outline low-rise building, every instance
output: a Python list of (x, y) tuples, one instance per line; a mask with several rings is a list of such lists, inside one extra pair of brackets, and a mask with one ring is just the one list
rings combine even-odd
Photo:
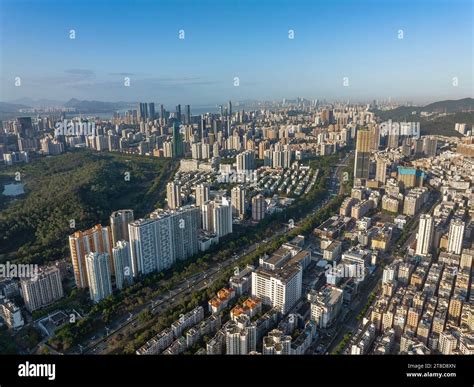
[(220, 313), (224, 309), (228, 306), (229, 302), (236, 296), (236, 291), (232, 288), (223, 288), (217, 292), (217, 296), (213, 297), (212, 299), (208, 301), (209, 311), (214, 314)]

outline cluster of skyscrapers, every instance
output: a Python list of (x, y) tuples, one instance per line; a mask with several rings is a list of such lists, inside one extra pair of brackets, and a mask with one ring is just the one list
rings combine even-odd
[[(243, 209), (245, 202), (238, 201), (242, 199), (245, 193), (241, 192), (237, 195), (238, 190), (232, 189), (231, 203), (226, 196), (218, 196), (213, 200), (209, 200), (209, 185), (205, 183), (199, 184), (195, 187), (195, 201), (196, 207), (186, 206), (182, 207), (181, 186), (178, 182), (172, 181), (167, 184), (167, 200), (169, 209), (178, 209), (182, 210), (188, 208), (193, 208), (197, 216), (196, 229), (200, 228), (220, 238), (232, 232), (232, 213), (236, 214)], [(238, 207), (232, 207), (234, 203)]]

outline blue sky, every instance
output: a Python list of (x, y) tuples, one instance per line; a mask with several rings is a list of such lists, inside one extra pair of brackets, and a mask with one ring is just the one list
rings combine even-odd
[[(130, 101), (145, 100), (172, 105), (177, 103), (199, 105), (219, 103), (227, 100), (292, 98), (296, 97), (361, 100), (388, 98), (423, 102), (473, 96), (473, 9), (471, 0), (337, 0), (333, 1), (277, 0), (126, 0), (107, 1), (103, 0), (0, 0), (0, 65), (1, 79), (0, 100), (8, 101), (23, 97), (62, 100), (72, 98), (114, 101)], [(75, 30), (76, 39), (68, 39), (71, 28)], [(130, 87), (124, 87), (124, 77), (130, 77)], [(177, 32), (182, 29), (186, 39), (180, 40)], [(453, 76), (458, 78), (458, 87), (452, 87)], [(287, 38), (289, 29), (294, 30), (294, 39)], [(15, 77), (21, 77), (21, 86), (15, 86)], [(348, 77), (349, 86), (343, 86), (343, 77)], [(239, 77), (239, 87), (234, 86), (234, 77)], [(398, 39), (398, 30), (403, 30), (404, 38)]]

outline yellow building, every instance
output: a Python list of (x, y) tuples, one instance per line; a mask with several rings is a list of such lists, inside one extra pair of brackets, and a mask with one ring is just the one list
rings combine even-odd
[(88, 287), (88, 282), (85, 257), (89, 252), (106, 253), (109, 255), (109, 262), (112, 276), (115, 273), (114, 268), (112, 252), (112, 239), (109, 227), (104, 227), (99, 224), (85, 231), (77, 231), (69, 237), (70, 252), (72, 261), (75, 281), (78, 288), (83, 288)]

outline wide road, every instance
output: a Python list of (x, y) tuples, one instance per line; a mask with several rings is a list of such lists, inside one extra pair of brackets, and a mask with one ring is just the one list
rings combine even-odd
[[(75, 347), (70, 353), (100, 354), (108, 349), (108, 342), (111, 338), (116, 336), (121, 333), (125, 335), (130, 331), (138, 330), (141, 324), (138, 320), (139, 314), (148, 307), (155, 314), (177, 305), (186, 295), (196, 291), (204, 289), (218, 277), (223, 270), (237, 265), (258, 248), (259, 243), (255, 243), (242, 249), (231, 257), (206, 270), (191, 276), (177, 285), (165, 295), (161, 295), (149, 301), (129, 315), (120, 318), (116, 320), (108, 326), (108, 333), (105, 328), (97, 332), (93, 337), (79, 346)], [(346, 165), (347, 161), (353, 152), (352, 151), (347, 153), (343, 160), (342, 159), (329, 178), (328, 187), (329, 194), (327, 198), (316, 206), (306, 217), (295, 223), (295, 227), (307, 218), (315, 214), (320, 208), (328, 203), (332, 196), (336, 196), (339, 192), (340, 188), (340, 178), (342, 170)], [(262, 242), (268, 243), (286, 233), (292, 231), (285, 225), (268, 239)]]

